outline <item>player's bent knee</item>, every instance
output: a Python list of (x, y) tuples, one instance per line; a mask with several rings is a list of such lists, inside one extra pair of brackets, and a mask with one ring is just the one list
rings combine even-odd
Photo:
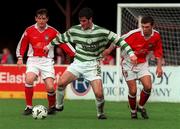
[(49, 92), (54, 92), (55, 90), (54, 86), (46, 86), (46, 91)]
[(146, 86), (148, 87), (144, 87), (144, 91), (149, 92), (151, 92), (152, 87), (150, 86)]
[(103, 93), (96, 93), (96, 98), (103, 99), (101, 98), (105, 98), (104, 97)]
[(26, 84), (31, 85), (33, 85), (34, 81), (32, 80), (26, 80)]

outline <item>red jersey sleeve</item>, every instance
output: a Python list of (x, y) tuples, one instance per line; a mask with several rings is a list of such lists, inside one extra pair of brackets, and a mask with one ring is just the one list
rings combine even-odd
[(22, 36), (21, 39), (18, 44), (16, 52), (17, 57), (23, 57), (29, 43), (29, 38), (28, 40), (27, 32), (25, 31)]
[(59, 44), (58, 47), (62, 48), (72, 59), (75, 55), (75, 50), (70, 43), (61, 43), (63, 44)]
[(163, 54), (162, 44), (162, 40), (159, 34), (158, 36), (159, 40), (158, 41), (154, 48), (154, 56), (158, 58), (162, 58)]

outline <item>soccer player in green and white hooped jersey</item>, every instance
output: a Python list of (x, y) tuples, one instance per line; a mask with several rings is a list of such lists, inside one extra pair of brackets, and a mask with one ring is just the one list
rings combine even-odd
[(52, 42), (44, 48), (44, 52), (48, 52), (48, 51), (52, 46), (68, 42), (76, 45), (76, 52), (74, 61), (70, 65), (59, 79), (58, 83), (57, 94), (56, 99), (57, 97), (57, 107), (55, 107), (61, 111), (62, 111), (64, 106), (63, 107), (64, 90), (67, 85), (78, 78), (81, 75), (90, 82), (90, 86), (91, 85), (96, 98), (97, 116), (98, 119), (105, 119), (107, 118), (105, 114), (104, 113), (104, 102), (105, 104), (104, 98), (102, 82), (101, 77), (101, 68), (99, 63), (99, 59), (102, 58), (102, 53), (105, 49), (108, 42), (111, 42), (118, 46), (120, 46), (122, 50), (125, 50), (129, 56), (130, 60), (133, 64), (137, 64), (136, 63), (137, 58), (129, 45), (121, 38), (118, 35), (111, 31), (96, 25), (92, 23), (93, 15), (93, 11), (89, 8), (82, 8), (79, 13), (79, 17), (80, 25), (77, 25), (72, 27), (64, 33), (59, 35), (58, 34), (56, 38), (54, 38)]

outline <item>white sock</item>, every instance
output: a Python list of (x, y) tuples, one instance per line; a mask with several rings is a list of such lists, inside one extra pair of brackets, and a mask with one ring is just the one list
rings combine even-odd
[(61, 87), (58, 87), (56, 91), (56, 108), (61, 108), (64, 104), (64, 103), (65, 89)]
[(104, 114), (104, 105), (105, 101), (103, 97), (102, 99), (96, 99), (96, 103), (97, 113), (98, 115), (103, 114)]

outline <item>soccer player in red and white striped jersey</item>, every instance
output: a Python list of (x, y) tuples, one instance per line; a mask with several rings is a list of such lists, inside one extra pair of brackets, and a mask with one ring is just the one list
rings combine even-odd
[[(39, 74), (41, 74), (42, 79), (44, 80), (47, 92), (48, 104), (48, 113), (50, 114), (54, 114), (55, 112), (55, 97), (54, 80), (55, 76), (54, 69), (54, 59), (53, 61), (54, 55), (54, 48), (51, 48), (48, 53), (44, 53), (43, 49), (52, 39), (56, 37), (59, 33), (56, 29), (52, 27), (47, 24), (48, 20), (49, 20), (48, 11), (47, 9), (38, 9), (36, 13), (35, 19), (36, 23), (34, 25), (27, 27), (20, 40), (16, 50), (16, 54), (18, 59), (17, 63), (19, 66), (23, 64), (23, 58), (27, 49), (29, 46), (27, 54), (28, 57), (26, 65), (26, 72), (25, 87), (26, 107), (23, 114), (26, 115), (30, 115), (32, 111), (33, 103), (32, 105), (33, 91), (33, 84)], [(75, 51), (73, 47), (68, 43), (66, 44), (60, 44), (59, 47), (61, 47), (69, 56), (73, 57), (75, 53)]]

